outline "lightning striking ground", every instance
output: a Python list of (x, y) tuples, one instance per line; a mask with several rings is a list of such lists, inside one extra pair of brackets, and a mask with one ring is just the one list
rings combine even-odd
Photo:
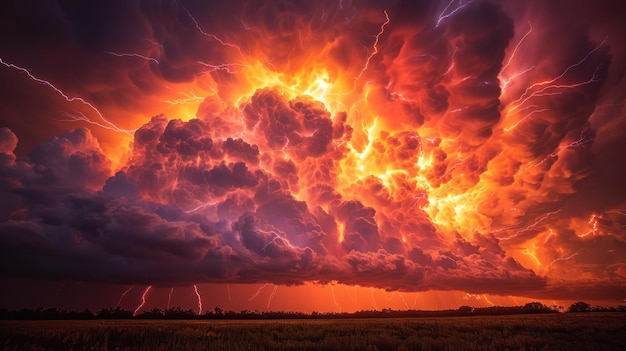
[(203, 310), (203, 305), (201, 296), (198, 290), (198, 288), (196, 284), (193, 285), (194, 292), (196, 296), (197, 299), (198, 315), (201, 315)]
[(174, 290), (173, 286), (172, 288), (170, 288), (168, 295), (167, 305), (167, 309), (169, 309), (171, 307), (172, 295)]
[(147, 297), (148, 292), (152, 289), (152, 286), (151, 285), (147, 287), (142, 294), (140, 303), (135, 309), (133, 313), (133, 316), (136, 316), (146, 303)]
[(269, 310), (271, 303), (275, 296), (277, 292), (278, 288), (277, 284), (276, 286), (275, 284), (271, 293), (268, 298), (267, 307), (266, 305), (266, 310)]

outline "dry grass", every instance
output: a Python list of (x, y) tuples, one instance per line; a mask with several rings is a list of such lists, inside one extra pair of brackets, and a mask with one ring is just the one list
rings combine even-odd
[(626, 315), (622, 313), (586, 313), (582, 314), (563, 314), (396, 319), (296, 320), (242, 321), (108, 320), (66, 321), (0, 321), (0, 349), (5, 350), (626, 350)]

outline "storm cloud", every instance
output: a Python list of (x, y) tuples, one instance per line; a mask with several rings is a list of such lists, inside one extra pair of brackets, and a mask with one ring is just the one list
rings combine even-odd
[(71, 280), (97, 283), (181, 286), (203, 283), (268, 283), (287, 285), (339, 283), (397, 291), (458, 290), (470, 293), (527, 296), (542, 298), (589, 298), (617, 300), (626, 293), (626, 187), (624, 81), (623, 7), (603, 1), (587, 8), (584, 2), (471, 1), (466, 3), (422, 1), (346, 2), (232, 1), (227, 4), (195, 1), (45, 2), (39, 7), (12, 3), (1, 16), (0, 73), (5, 79), (0, 96), (0, 261), (4, 277), (40, 280)]

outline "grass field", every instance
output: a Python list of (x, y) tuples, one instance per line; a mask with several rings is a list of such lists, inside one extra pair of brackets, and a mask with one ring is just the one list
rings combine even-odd
[(531, 315), (389, 319), (298, 320), (220, 321), (125, 320), (51, 321), (0, 321), (0, 349), (5, 350), (626, 350), (626, 313), (593, 313), (573, 314)]

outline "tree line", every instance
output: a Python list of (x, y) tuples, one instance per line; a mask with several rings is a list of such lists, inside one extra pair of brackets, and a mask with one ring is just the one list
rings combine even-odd
[(119, 307), (102, 309), (96, 313), (87, 309), (82, 311), (70, 311), (54, 308), (44, 308), (16, 310), (0, 309), (0, 320), (78, 320), (101, 319), (229, 319), (237, 320), (270, 319), (336, 319), (359, 318), (400, 318), (423, 317), (472, 316), (525, 314), (558, 313), (563, 312), (571, 313), (590, 312), (626, 312), (626, 306), (611, 307), (593, 306), (581, 301), (572, 304), (566, 311), (562, 306), (547, 306), (539, 302), (528, 303), (523, 306), (513, 306), (505, 307), (501, 306), (485, 307), (462, 306), (457, 309), (433, 311), (415, 310), (394, 310), (390, 309), (376, 310), (364, 310), (350, 313), (346, 312), (316, 312), (308, 313), (288, 311), (257, 311), (243, 310), (238, 312), (232, 311), (225, 311), (218, 307), (199, 315), (191, 309), (174, 308), (145, 310), (135, 315), (132, 311), (125, 310)]

